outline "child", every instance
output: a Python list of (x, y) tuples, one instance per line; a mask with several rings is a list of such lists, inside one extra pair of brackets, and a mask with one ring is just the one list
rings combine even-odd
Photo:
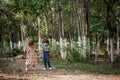
[(37, 64), (37, 58), (36, 49), (35, 49), (33, 41), (32, 40), (29, 44), (29, 47), (27, 51), (26, 58), (26, 73), (28, 70), (28, 65), (31, 65), (35, 71), (35, 67)]
[(43, 43), (42, 49), (43, 53), (43, 58), (44, 66), (44, 70), (48, 69), (47, 68), (51, 70), (52, 68), (51, 67), (49, 55), (50, 51), (49, 41), (47, 40), (46, 39)]

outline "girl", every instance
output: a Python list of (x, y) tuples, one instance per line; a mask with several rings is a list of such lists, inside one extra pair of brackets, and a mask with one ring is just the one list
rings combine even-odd
[(37, 64), (37, 56), (36, 49), (35, 49), (33, 41), (32, 40), (29, 44), (29, 47), (27, 51), (26, 58), (26, 73), (28, 70), (28, 65), (31, 65), (35, 71), (35, 68)]

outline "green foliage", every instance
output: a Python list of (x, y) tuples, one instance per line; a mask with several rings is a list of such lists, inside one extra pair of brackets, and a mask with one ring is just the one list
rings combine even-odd
[(56, 46), (52, 46), (51, 49), (50, 56), (51, 54), (52, 59), (57, 60), (61, 59), (60, 54), (60, 49), (59, 45), (54, 45)]
[(118, 57), (115, 57), (115, 62), (114, 60), (113, 66), (119, 68), (120, 66), (120, 56), (116, 56)]
[(87, 63), (80, 63), (74, 64), (74, 63), (70, 65), (66, 68), (69, 70), (77, 70), (75, 69), (85, 71), (90, 73), (94, 73), (107, 74), (120, 74), (120, 69), (118, 69), (114, 67), (112, 67), (112, 66), (107, 64), (106, 66), (106, 64), (102, 65), (101, 64), (95, 65)]
[(3, 52), (1, 56), (4, 57), (15, 57), (21, 54), (25, 54), (24, 53), (22, 50), (22, 49), (15, 48), (15, 49), (10, 50)]
[(68, 61), (72, 63), (73, 62), (80, 62), (81, 57), (79, 53), (76, 49), (72, 48), (74, 49), (70, 49), (66, 50), (70, 52), (69, 53)]
[[(87, 61), (88, 57), (88, 52), (86, 52), (84, 53), (86, 57), (85, 58), (83, 54), (81, 50), (80, 52), (80, 47), (76, 46), (76, 47), (71, 49), (69, 46), (67, 49), (66, 49), (68, 53), (68, 57), (67, 58), (68, 62), (74, 63), (85, 62)], [(83, 49), (82, 46), (81, 48)]]
[(107, 64), (100, 64), (96, 65), (88, 63), (71, 63), (68, 65), (65, 61), (59, 60), (61, 61), (53, 61), (52, 64), (53, 64), (55, 68), (60, 69), (65, 69), (69, 71), (79, 70), (84, 71), (89, 73), (93, 73), (104, 74), (120, 74), (120, 69), (118, 68), (112, 67), (111, 65)]
[[(80, 30), (80, 35), (82, 36), (85, 29), (83, 26), (82, 22), (84, 23), (84, 21), (82, 21), (82, 16), (85, 13), (81, 13), (80, 9), (83, 7), (83, 0), (68, 0), (70, 1), (64, 0), (0, 0), (0, 34), (0, 47), (3, 48), (3, 53), (5, 49), (6, 51), (7, 49), (6, 54), (9, 54), (9, 44), (10, 40), (10, 38), (13, 43), (18, 43), (18, 41), (26, 40), (29, 37), (36, 41), (38, 41), (38, 34), (40, 34), (41, 39), (45, 33), (46, 28), (45, 27), (45, 23), (44, 16), (46, 16), (46, 20), (48, 32), (48, 36), (54, 37), (55, 39), (59, 39), (59, 35), (63, 32), (61, 32), (61, 27), (63, 24), (64, 28), (64, 38), (68, 38), (66, 39), (68, 40), (72, 39), (73, 41), (77, 41), (78, 37), (78, 32), (77, 27), (79, 24)], [(88, 0), (88, 5), (85, 6), (88, 6), (88, 20), (90, 27), (89, 32), (90, 30), (90, 36), (91, 41), (96, 39), (96, 36), (100, 38), (101, 40), (103, 37), (104, 41), (108, 36), (108, 31), (110, 27), (107, 25), (106, 27), (106, 17), (107, 13), (105, 1), (103, 0)], [(119, 20), (119, 14), (120, 10), (119, 1), (115, 1), (115, 3), (112, 8), (112, 5), (110, 11), (112, 10), (113, 13), (110, 12), (109, 16), (113, 29), (115, 28), (115, 30), (111, 31), (116, 34), (116, 20), (120, 21)], [(72, 62), (72, 61), (75, 62), (84, 61), (82, 52), (81, 51), (82, 47), (80, 48), (79, 47), (72, 49), (68, 49), (69, 57), (68, 55), (68, 60)], [(51, 55), (56, 59), (60, 57), (59, 51), (59, 47), (57, 46), (53, 47), (52, 48)], [(40, 33), (37, 32), (39, 32), (38, 27), (38, 17), (40, 17)], [(109, 1), (111, 2), (108, 1), (111, 5), (114, 1), (115, 0), (113, 0)], [(85, 55), (89, 54), (89, 52), (85, 52)], [(15, 52), (11, 52), (10, 50), (10, 53), (14, 53)], [(14, 55), (12, 54), (10, 54), (10, 56)], [(62, 20), (63, 18), (63, 22), (62, 24)], [(21, 25), (23, 29), (21, 29)], [(80, 16), (80, 17), (78, 16), (79, 14)], [(87, 55), (87, 57), (86, 60), (88, 57)]]

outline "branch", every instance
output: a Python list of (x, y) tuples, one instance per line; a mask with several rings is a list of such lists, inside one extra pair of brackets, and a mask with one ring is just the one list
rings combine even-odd
[[(109, 4), (107, 0), (104, 0), (105, 4), (106, 2), (107, 7), (109, 7), (109, 11), (110, 10), (114, 17), (115, 18), (119, 16), (115, 15), (114, 11), (112, 9), (113, 5), (115, 4), (117, 0), (113, 0), (112, 4), (110, 6), (110, 2)], [(119, 25), (120, 23), (120, 21), (118, 20), (117, 21)]]
[(11, 20), (11, 22), (13, 26), (12, 25), (13, 32), (16, 31), (20, 30), (19, 29), (19, 27), (17, 27), (15, 22), (16, 22), (14, 18), (13, 18), (11, 13), (5, 8), (0, 8), (0, 12), (1, 12), (7, 17), (10, 22)]

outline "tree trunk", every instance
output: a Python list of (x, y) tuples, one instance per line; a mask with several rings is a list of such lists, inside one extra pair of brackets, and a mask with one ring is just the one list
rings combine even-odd
[(23, 19), (21, 22), (20, 32), (21, 30), (21, 45), (23, 48), (24, 44), (24, 39), (23, 36), (24, 38), (24, 34), (23, 27), (24, 27), (23, 24)]
[(11, 36), (10, 38), (10, 48), (13, 49), (13, 44), (11, 40)]
[[(65, 45), (64, 40), (65, 39), (64, 36), (64, 23), (63, 19), (64, 21), (63, 15), (63, 11), (59, 11), (59, 13), (60, 25), (59, 24), (60, 28), (60, 49), (61, 57), (64, 59), (66, 59), (66, 51), (64, 49)], [(59, 2), (59, 10), (60, 8), (61, 2), (60, 4)]]
[(114, 61), (114, 53), (113, 50), (114, 52), (113, 45), (113, 40), (114, 39), (110, 38), (110, 47), (111, 59), (112, 64)]
[(52, 31), (51, 29), (52, 35), (51, 34), (52, 38), (52, 46), (55, 46), (56, 44), (56, 37), (55, 39), (56, 33), (55, 35), (56, 31), (55, 26), (55, 21), (57, 21), (53, 19), (55, 19), (55, 14), (52, 14)]
[[(41, 37), (40, 37), (40, 17), (38, 16), (38, 49), (40, 51), (41, 48)], [(40, 57), (43, 56), (40, 54)], [(41, 53), (39, 52), (39, 53)]]
[(112, 14), (111, 10), (116, 1), (117, 0), (112, 0), (114, 1), (110, 2), (106, 0), (104, 0), (104, 1), (106, 5), (106, 11), (107, 9), (106, 14), (106, 21), (109, 32), (110, 44), (110, 51), (111, 61), (112, 65), (114, 61), (114, 50), (113, 43), (113, 39), (114, 33), (113, 35), (113, 30), (112, 21), (111, 23), (112, 19), (111, 12)]
[(45, 32), (47, 38), (48, 31), (48, 27), (47, 22), (46, 15), (44, 15), (44, 19), (45, 25)]
[(117, 54), (119, 54), (119, 50), (120, 44), (119, 32), (119, 26), (117, 26)]
[(99, 51), (100, 45), (100, 40), (98, 36), (96, 36), (96, 45), (97, 43), (96, 47), (95, 58), (95, 65), (97, 63), (98, 59), (99, 52), (100, 50)]
[(110, 58), (110, 40), (108, 36), (107, 41), (107, 52)]
[(84, 49), (83, 54), (84, 52), (84, 57), (86, 57), (86, 54), (87, 50), (90, 50), (90, 42), (87, 42), (90, 40), (89, 35), (89, 28), (88, 15), (88, 1), (87, 0), (83, 0), (83, 10), (84, 16), (83, 14), (84, 18), (84, 22), (82, 23), (84, 23), (83, 32), (83, 45)]
[(80, 29), (80, 26), (82, 25), (80, 25), (82, 21), (80, 20), (82, 20), (81, 17), (81, 9), (80, 7), (78, 13), (77, 11), (76, 20), (77, 24), (78, 36), (78, 46), (81, 47), (81, 38), (80, 31), (81, 33)]

